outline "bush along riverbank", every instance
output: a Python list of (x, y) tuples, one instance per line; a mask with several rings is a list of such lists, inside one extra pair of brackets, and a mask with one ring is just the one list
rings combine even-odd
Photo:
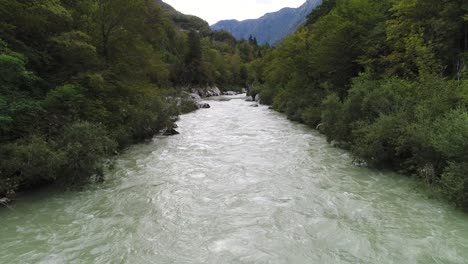
[[(236, 87), (246, 83), (246, 63), (258, 57), (261, 47), (251, 42), (235, 40), (229, 33), (211, 31), (207, 23), (199, 18), (188, 16), (181, 22), (181, 15), (160, 1), (147, 0), (123, 1), (56, 1), (46, 0), (40, 1), (0, 0), (0, 89), (0, 197), (11, 197), (19, 190), (27, 190), (39, 185), (58, 183), (66, 188), (103, 180), (103, 165), (108, 158), (131, 144), (149, 139), (162, 130), (173, 129), (173, 121), (179, 114), (192, 111), (198, 107), (186, 96), (183, 90), (170, 87)], [(8, 200), (0, 200), (2, 204)]]
[(446, 199), (468, 211), (468, 2), (453, 0), (443, 2), (430, 0), (373, 1), (369, 0), (350, 1), (328, 0), (309, 15), (307, 23), (264, 56), (249, 65), (249, 82), (254, 83), (255, 91), (261, 93), (263, 103), (272, 104), (273, 108), (286, 114), (290, 119), (302, 122), (320, 130), (329, 141), (347, 149), (371, 166), (392, 168), (405, 174), (414, 175)]

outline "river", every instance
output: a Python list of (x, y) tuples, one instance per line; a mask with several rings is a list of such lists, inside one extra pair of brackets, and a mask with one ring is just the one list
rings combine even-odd
[(151, 142), (134, 146), (116, 158), (115, 166), (107, 172), (105, 184), (89, 187), (79, 192), (40, 192), (21, 198), (13, 209), (0, 209), (0, 263), (230, 263), (468, 263), (468, 216), (446, 204), (429, 198), (411, 179), (395, 174), (355, 166), (349, 154), (326, 143), (324, 137), (302, 125), (288, 121), (284, 116), (265, 107), (250, 107), (250, 103), (237, 99), (228, 101), (209, 101), (212, 107), (182, 116), (178, 123), (180, 135), (169, 137), (156, 137)]

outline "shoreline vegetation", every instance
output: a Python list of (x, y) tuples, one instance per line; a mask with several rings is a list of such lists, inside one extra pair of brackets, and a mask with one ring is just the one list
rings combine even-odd
[(322, 5), (310, 14), (306, 23), (293, 34), (284, 39), (279, 45), (249, 65), (249, 82), (254, 84), (254, 93), (260, 93), (263, 104), (270, 104), (275, 110), (285, 113), (289, 119), (301, 122), (317, 129), (326, 136), (329, 142), (348, 150), (355, 156), (370, 166), (378, 168), (389, 168), (406, 175), (413, 175), (446, 200), (468, 212), (468, 2), (457, 0), (442, 1), (430, 0), (387, 0), (383, 1), (363, 0), (325, 0)]
[(149, 0), (85, 0), (81, 1), (49, 0), (30, 1), (20, 0), (0, 0), (0, 192), (1, 204), (6, 204), (18, 190), (28, 190), (44, 185), (55, 184), (64, 188), (75, 188), (87, 183), (104, 181), (103, 170), (107, 159), (129, 145), (149, 139), (162, 130), (173, 129), (175, 120), (179, 114), (194, 111), (197, 107), (190, 97), (190, 90), (186, 87), (224, 87), (231, 90), (243, 87), (246, 81), (246, 64), (261, 55), (263, 48), (251, 39), (238, 41), (226, 31), (212, 32), (207, 23), (196, 17), (183, 15), (161, 1)]

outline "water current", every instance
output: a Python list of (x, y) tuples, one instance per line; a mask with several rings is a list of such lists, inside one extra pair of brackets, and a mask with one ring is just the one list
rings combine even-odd
[(333, 147), (318, 133), (302, 125), (289, 121), (282, 115), (263, 106), (255, 107), (241, 99), (209, 101), (211, 109), (204, 109), (182, 116), (178, 123), (180, 135), (168, 137), (156, 137), (150, 142), (131, 147), (116, 158), (115, 166), (106, 173), (107, 180), (104, 184), (91, 186), (80, 192), (59, 192), (43, 191), (20, 198), (13, 209), (0, 209), (0, 263), (230, 263), (468, 263), (468, 216), (447, 204), (429, 198), (411, 179), (397, 174), (355, 166), (352, 157), (345, 151)]

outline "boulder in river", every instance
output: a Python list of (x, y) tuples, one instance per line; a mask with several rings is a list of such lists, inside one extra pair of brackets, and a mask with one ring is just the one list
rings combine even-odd
[(216, 87), (212, 87), (214, 88), (208, 88), (206, 91), (206, 92), (205, 96), (208, 97), (219, 96), (221, 95), (221, 91)]
[(197, 93), (191, 93), (190, 95), (192, 99), (197, 100), (197, 99), (201, 99), (200, 95)]
[(221, 94), (221, 92), (218, 87), (193, 87), (189, 90), (191, 90), (191, 95), (193, 99), (198, 99), (206, 97), (220, 96)]
[(207, 103), (198, 103), (198, 108), (211, 108), (211, 106)]
[(254, 104), (249, 105), (252, 107), (259, 107), (258, 103), (254, 103)]
[(225, 91), (227, 92), (223, 92), (223, 95), (232, 96), (239, 94), (238, 93), (234, 91)]
[(181, 134), (179, 132), (174, 129), (176, 128), (169, 128), (167, 129), (163, 132), (164, 137), (165, 136), (169, 136)]
[(250, 96), (248, 96), (245, 100), (245, 101), (250, 102), (254, 101), (252, 97)]
[(0, 198), (0, 205), (8, 206), (11, 202), (11, 200), (5, 197), (4, 198)]
[(256, 94), (255, 96), (255, 100), (254, 98), (255, 102), (259, 102), (260, 104), (261, 99), (261, 95), (260, 94)]

